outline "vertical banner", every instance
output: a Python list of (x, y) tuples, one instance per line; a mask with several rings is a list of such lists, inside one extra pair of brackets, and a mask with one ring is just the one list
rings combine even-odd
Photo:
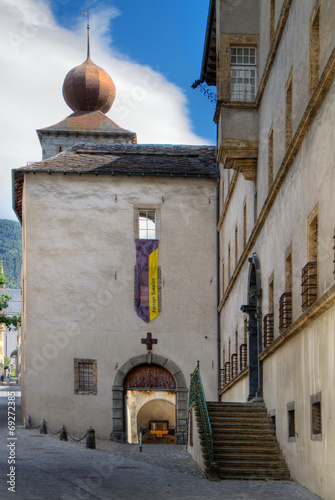
[(145, 322), (148, 323), (159, 315), (158, 300), (158, 240), (153, 240), (137, 239), (136, 244), (136, 308), (138, 316)]

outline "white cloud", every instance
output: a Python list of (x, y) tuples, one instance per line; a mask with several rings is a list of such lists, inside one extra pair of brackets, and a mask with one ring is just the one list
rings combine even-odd
[[(77, 25), (74, 31), (65, 30), (56, 24), (46, 1), (28, 0), (0, 0), (0, 8), (2, 19), (2, 29), (0, 33), (1, 53), (0, 57), (2, 72), (2, 110), (0, 118), (2, 145), (0, 153), (0, 184), (1, 188), (0, 207), (0, 218), (15, 218), (11, 205), (11, 186), (10, 175), (11, 169), (25, 165), (27, 161), (37, 161), (41, 159), (41, 150), (35, 129), (52, 125), (63, 119), (72, 112), (65, 103), (62, 96), (62, 85), (67, 72), (84, 61), (86, 57), (85, 21)], [(108, 72), (116, 84), (117, 96), (114, 104), (108, 116), (119, 125), (137, 133), (139, 143), (202, 144), (210, 142), (194, 134), (188, 113), (187, 100), (181, 89), (171, 83), (157, 71), (147, 66), (142, 66), (113, 50), (112, 37), (108, 32), (111, 20), (120, 14), (117, 9), (110, 7), (91, 16), (91, 56), (93, 61)]]

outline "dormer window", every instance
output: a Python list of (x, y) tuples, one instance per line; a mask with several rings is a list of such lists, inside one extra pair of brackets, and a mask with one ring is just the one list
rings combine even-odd
[(255, 47), (230, 47), (230, 54), (231, 78), (231, 100), (236, 101), (254, 101), (256, 96), (257, 84), (256, 86), (257, 78), (257, 56)]

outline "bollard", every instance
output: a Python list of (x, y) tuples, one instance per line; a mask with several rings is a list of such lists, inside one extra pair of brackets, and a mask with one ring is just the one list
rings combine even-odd
[(142, 428), (143, 427), (139, 426), (139, 451), (142, 452), (142, 438), (143, 434), (142, 432)]
[(25, 420), (25, 428), (28, 429), (32, 429), (32, 420), (30, 415), (28, 415)]
[(86, 443), (86, 448), (91, 449), (96, 449), (95, 436), (95, 430), (91, 427), (87, 430)]
[(42, 419), (41, 422), (40, 430), (40, 434), (48, 434), (47, 425), (47, 423), (45, 419)]
[(68, 441), (68, 435), (66, 429), (64, 425), (62, 425), (60, 431), (60, 440), (64, 441)]

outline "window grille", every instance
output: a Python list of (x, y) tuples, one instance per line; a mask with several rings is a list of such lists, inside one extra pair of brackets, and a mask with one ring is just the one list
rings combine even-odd
[(235, 353), (231, 355), (231, 377), (232, 379), (236, 377), (238, 373), (238, 355), (239, 354)]
[(74, 390), (75, 394), (97, 394), (97, 361), (84, 359), (86, 360), (74, 359)]
[(312, 404), (312, 435), (317, 435), (321, 434), (322, 429), (321, 422), (321, 401), (317, 402)]
[(274, 337), (274, 316), (272, 313), (268, 313), (270, 314), (265, 315), (263, 319), (264, 340), (264, 349), (265, 349), (269, 346), (270, 346), (273, 341)]
[(247, 344), (241, 344), (239, 350), (240, 348), (240, 371), (245, 370), (243, 369), (247, 367)]
[(289, 411), (288, 409), (288, 437), (291, 438), (295, 438), (295, 411), (294, 409), (290, 409)]
[(139, 239), (156, 239), (156, 210), (142, 210), (142, 209), (138, 211), (139, 223), (138, 221), (139, 233)]
[(302, 290), (301, 297), (302, 295), (302, 310), (305, 311), (316, 301), (317, 295), (317, 261), (312, 261), (307, 263), (302, 270), (301, 282)]
[(292, 296), (291, 292), (286, 292), (281, 295), (279, 302), (279, 329), (280, 333), (281, 333), (292, 324)]
[(94, 389), (93, 376), (93, 363), (80, 363), (78, 364), (79, 374), (79, 390), (82, 391), (93, 391)]
[(231, 71), (231, 99), (238, 101), (254, 101), (256, 96), (256, 83), (257, 71), (256, 48), (248, 47), (231, 47), (230, 57)]
[(226, 362), (225, 365), (225, 385), (227, 385), (230, 381), (231, 380), (230, 375), (230, 362)]

